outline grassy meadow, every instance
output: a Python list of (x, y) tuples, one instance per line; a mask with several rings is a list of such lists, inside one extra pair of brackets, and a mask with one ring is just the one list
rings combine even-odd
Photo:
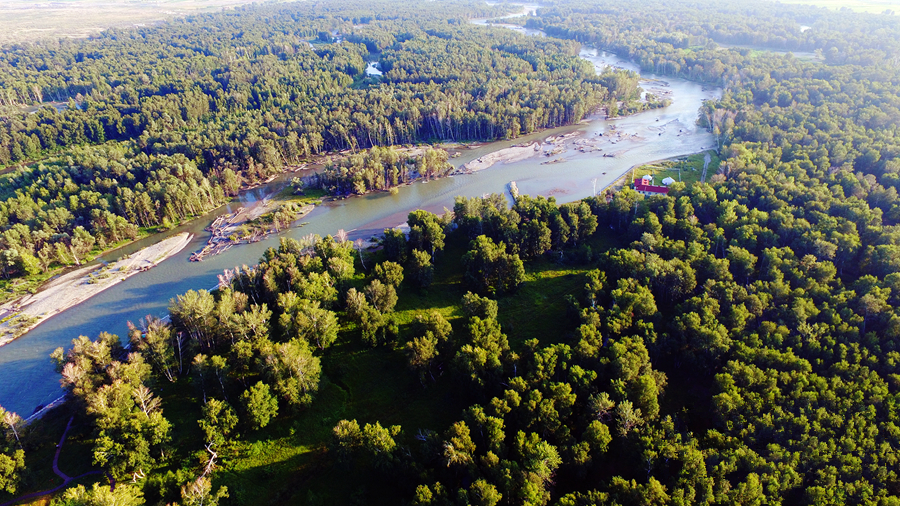
[(721, 161), (715, 151), (707, 151), (673, 159), (659, 161), (639, 166), (632, 171), (635, 179), (648, 174), (653, 176), (655, 184), (661, 184), (662, 180), (668, 177), (689, 184), (700, 181), (703, 173), (704, 155), (709, 152), (711, 159), (707, 172), (707, 182), (717, 171)]

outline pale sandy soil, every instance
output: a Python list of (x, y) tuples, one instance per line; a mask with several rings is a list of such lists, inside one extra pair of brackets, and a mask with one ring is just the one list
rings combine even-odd
[(90, 298), (133, 275), (153, 267), (187, 247), (193, 236), (187, 233), (182, 233), (166, 239), (154, 245), (138, 251), (127, 257), (104, 266), (90, 266), (75, 270), (52, 280), (37, 293), (12, 301), (0, 306), (0, 317), (4, 318), (0, 326), (0, 346), (4, 345), (33, 328), (45, 320)]
[(469, 173), (475, 172), (486, 169), (497, 163), (509, 163), (521, 161), (536, 155), (540, 153), (541, 147), (539, 143), (534, 142), (526, 146), (515, 146), (503, 149), (490, 153), (463, 165), (459, 170), (460, 172)]
[(237, 5), (252, 3), (247, 0), (159, 0), (151, 1), (109, 0), (70, 0), (64, 1), (0, 0), (0, 45), (45, 39), (68, 38), (84, 38), (101, 32), (110, 27), (138, 27), (186, 16), (199, 12), (209, 12), (224, 9), (232, 9)]

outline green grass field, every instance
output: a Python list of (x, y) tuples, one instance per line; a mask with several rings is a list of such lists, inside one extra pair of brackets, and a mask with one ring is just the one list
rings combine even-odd
[(721, 161), (714, 151), (707, 151), (673, 159), (656, 162), (636, 167), (633, 172), (635, 179), (648, 174), (653, 176), (655, 184), (661, 184), (662, 180), (668, 177), (689, 184), (700, 181), (703, 172), (704, 156), (707, 152), (712, 156), (707, 172), (707, 181), (717, 171)]

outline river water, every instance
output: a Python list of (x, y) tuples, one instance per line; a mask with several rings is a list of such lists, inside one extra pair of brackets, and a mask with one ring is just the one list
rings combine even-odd
[[(591, 141), (604, 151), (588, 153), (576, 151), (570, 142), (565, 151), (552, 157), (538, 156), (520, 162), (496, 165), (481, 172), (401, 187), (396, 194), (383, 193), (346, 199), (319, 206), (303, 219), (304, 226), (283, 232), (280, 236), (297, 237), (312, 233), (322, 235), (333, 234), (340, 229), (347, 230), (352, 238), (373, 236), (387, 227), (403, 224), (409, 211), (419, 208), (439, 212), (445, 207), (452, 208), (454, 197), (460, 195), (470, 197), (503, 192), (510, 181), (516, 181), (520, 194), (553, 195), (560, 202), (569, 202), (590, 196), (612, 182), (634, 165), (697, 152), (715, 145), (712, 136), (695, 125), (702, 100), (718, 98), (721, 90), (707, 89), (696, 83), (644, 74), (644, 89), (666, 90), (673, 103), (665, 109), (648, 111), (625, 118), (608, 120), (596, 116), (583, 123), (463, 150), (461, 157), (450, 160), (457, 166), (494, 151), (517, 144), (543, 140), (552, 135), (580, 132), (577, 138)], [(94, 339), (101, 330), (115, 333), (126, 339), (126, 321), (136, 322), (147, 315), (163, 316), (170, 299), (191, 289), (213, 288), (222, 269), (255, 264), (267, 248), (277, 246), (280, 237), (274, 236), (255, 244), (240, 246), (200, 263), (188, 262), (191, 252), (201, 248), (208, 235), (203, 230), (215, 217), (240, 205), (237, 201), (204, 218), (172, 230), (170, 234), (186, 231), (196, 234), (192, 244), (182, 252), (151, 270), (134, 276), (85, 302), (49, 319), (21, 338), (0, 348), (0, 405), (27, 418), (39, 405), (47, 404), (60, 396), (59, 377), (47, 356), (58, 346), (68, 346), (73, 338), (84, 334)], [(584, 48), (579, 55), (600, 69), (612, 65), (638, 71), (637, 67), (596, 49)], [(107, 255), (111, 260), (159, 240), (154, 236)], [(240, 201), (253, 201), (272, 189), (261, 187), (242, 194)], [(545, 165), (541, 162), (564, 157), (565, 162)], [(527, 31), (532, 35), (544, 35), (535, 31)]]

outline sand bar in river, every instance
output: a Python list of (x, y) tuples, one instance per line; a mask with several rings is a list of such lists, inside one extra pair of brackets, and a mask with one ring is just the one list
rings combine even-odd
[(471, 173), (486, 169), (497, 163), (509, 163), (521, 161), (540, 153), (541, 146), (538, 142), (534, 142), (524, 146), (515, 146), (499, 150), (485, 155), (469, 162), (460, 167), (457, 172), (464, 173)]
[(88, 299), (133, 275), (151, 268), (181, 251), (189, 244), (193, 236), (186, 232), (173, 236), (110, 264), (87, 266), (62, 275), (50, 281), (37, 293), (8, 302), (0, 307), (0, 346), (5, 345), (38, 325), (45, 320)]

